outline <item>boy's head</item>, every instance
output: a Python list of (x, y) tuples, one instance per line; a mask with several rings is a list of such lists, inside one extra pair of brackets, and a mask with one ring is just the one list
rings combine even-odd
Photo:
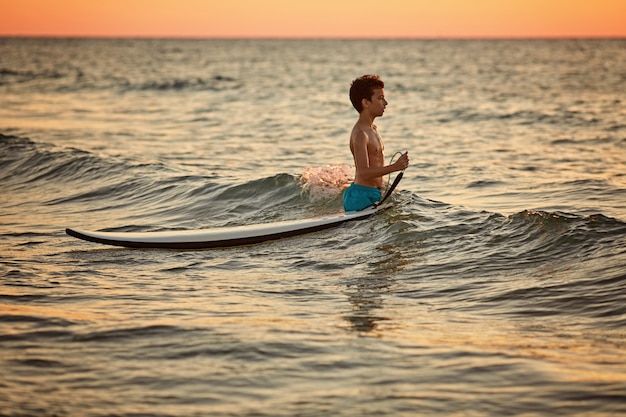
[(384, 82), (380, 79), (378, 75), (363, 75), (352, 82), (350, 89), (350, 100), (355, 109), (360, 113), (363, 111), (362, 99), (366, 99), (371, 101), (375, 89), (384, 89)]

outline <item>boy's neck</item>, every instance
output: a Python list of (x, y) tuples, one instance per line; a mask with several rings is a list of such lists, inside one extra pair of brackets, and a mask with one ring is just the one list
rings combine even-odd
[(365, 111), (364, 111), (360, 113), (359, 118), (359, 123), (366, 124), (371, 127), (372, 125), (373, 127), (375, 117), (371, 116), (370, 114)]

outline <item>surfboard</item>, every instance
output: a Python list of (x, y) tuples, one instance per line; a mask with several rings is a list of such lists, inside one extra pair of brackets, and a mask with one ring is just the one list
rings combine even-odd
[(195, 230), (142, 232), (120, 232), (90, 231), (72, 228), (67, 228), (65, 233), (79, 239), (102, 244), (134, 248), (198, 249), (204, 249), (248, 245), (300, 235), (319, 231), (338, 226), (347, 222), (365, 219), (393, 206), (389, 203), (370, 207), (360, 211), (356, 211), (305, 219), (250, 225)]

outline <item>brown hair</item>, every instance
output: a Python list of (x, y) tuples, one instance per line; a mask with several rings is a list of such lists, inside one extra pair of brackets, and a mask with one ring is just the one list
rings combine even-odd
[(374, 93), (374, 89), (380, 89), (384, 88), (384, 83), (378, 75), (363, 75), (352, 82), (350, 89), (350, 100), (354, 108), (360, 113), (363, 111), (362, 103), (362, 99), (372, 100), (371, 99)]

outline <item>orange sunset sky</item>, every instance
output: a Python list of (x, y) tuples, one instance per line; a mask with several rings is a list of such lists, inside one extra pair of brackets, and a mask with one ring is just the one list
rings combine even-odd
[(275, 0), (0, 0), (0, 36), (171, 37), (228, 38), (262, 37), (267, 38), (460, 38), (477, 37), (481, 38), (556, 37), (626, 37), (626, 0)]

